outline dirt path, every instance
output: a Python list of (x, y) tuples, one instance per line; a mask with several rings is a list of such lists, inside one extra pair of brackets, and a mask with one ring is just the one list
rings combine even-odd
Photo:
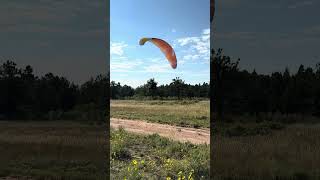
[(111, 127), (117, 129), (122, 126), (126, 131), (134, 133), (143, 134), (152, 134), (156, 133), (160, 135), (161, 136), (166, 137), (170, 139), (183, 142), (187, 142), (188, 141), (194, 144), (210, 144), (210, 131), (207, 127), (207, 129), (202, 129), (188, 128), (168, 125), (155, 123), (151, 123), (139, 120), (129, 120), (125, 119), (111, 118)]

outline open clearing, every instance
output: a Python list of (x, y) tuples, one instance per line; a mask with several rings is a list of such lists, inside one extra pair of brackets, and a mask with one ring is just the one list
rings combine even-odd
[(138, 120), (143, 120), (154, 123), (166, 124), (178, 126), (182, 127), (203, 128), (210, 128), (210, 101), (186, 100), (150, 100), (146, 101), (130, 100), (112, 100), (110, 105), (111, 107), (110, 116), (113, 118), (125, 119)]
[(210, 155), (209, 151), (210, 135), (209, 125), (210, 120), (209, 101), (185, 100), (178, 101), (176, 100), (153, 100), (149, 101), (127, 100), (113, 100), (111, 103), (111, 124), (112, 129), (111, 134), (111, 179), (179, 179), (191, 177), (194, 179), (209, 179), (209, 169)]
[[(320, 179), (320, 128), (318, 124), (287, 124), (285, 128), (280, 130), (272, 130), (271, 134), (261, 135), (238, 136), (228, 137), (219, 133), (213, 137), (214, 145), (212, 151), (212, 153), (214, 168), (213, 174), (217, 180), (224, 179), (297, 179)], [(219, 126), (215, 128), (219, 129)]]
[(112, 148), (111, 156), (111, 179), (146, 179), (154, 180), (171, 178), (172, 179), (176, 179), (184, 177), (188, 178), (189, 176), (194, 179), (205, 180), (209, 179), (209, 163), (210, 159), (209, 146), (205, 144), (197, 145), (189, 143), (182, 143), (177, 141), (173, 141), (155, 134), (149, 135), (139, 135), (134, 133), (130, 133), (122, 129), (118, 130), (111, 130), (111, 150)]
[[(214, 170), (213, 175), (215, 180), (230, 179), (320, 179), (320, 128), (319, 124), (283, 124), (269, 121), (257, 123), (249, 121), (248, 123), (238, 122), (218, 124), (214, 129), (213, 145), (211, 150)], [(143, 167), (140, 171), (146, 174), (166, 174), (171, 177), (177, 178), (177, 173), (184, 163), (189, 165), (183, 172), (189, 172), (193, 169), (198, 170), (196, 177), (200, 177), (208, 171), (203, 171), (205, 164), (198, 168), (194, 165), (202, 162), (206, 156), (209, 160), (209, 145), (205, 148), (199, 144), (195, 145), (198, 152), (190, 154), (190, 150), (183, 150), (184, 154), (189, 157), (185, 159), (177, 157), (174, 152), (178, 152), (182, 149), (187, 149), (184, 144), (177, 145), (178, 141), (163, 143), (166, 145), (161, 146), (160, 140), (150, 135), (138, 136), (137, 133), (148, 134), (154, 128), (145, 123), (159, 123), (166, 127), (173, 124), (172, 136), (177, 136), (175, 129), (181, 127), (205, 129), (209, 127), (209, 106), (207, 102), (201, 101), (180, 102), (173, 101), (113, 101), (111, 104), (111, 114), (113, 119), (130, 119), (129, 127), (123, 123), (129, 121), (110, 121), (115, 123), (117, 127), (121, 126), (128, 131), (136, 133), (125, 136), (123, 141), (112, 139), (111, 144), (117, 148), (118, 144), (124, 143), (123, 147), (125, 154), (130, 154), (127, 159), (114, 158), (112, 173), (117, 177), (123, 177), (131, 174), (125, 169), (132, 166), (131, 161), (135, 159), (140, 159), (146, 161), (156, 162), (157, 166), (162, 167), (162, 169)], [(176, 163), (174, 166), (175, 170), (165, 170), (166, 165), (165, 160), (157, 160), (157, 157), (165, 157), (165, 159), (173, 159)], [(199, 160), (196, 155), (198, 153), (208, 154)], [(140, 120), (144, 120), (142, 126)], [(205, 117), (201, 120), (200, 116)], [(167, 137), (171, 135), (163, 135)]]
[(105, 125), (91, 125), (82, 123), (66, 121), (31, 121), (23, 122), (19, 121), (9, 122), (0, 121), (0, 177), (7, 177), (13, 179), (19, 177), (18, 179), (32, 179), (28, 177), (35, 179), (105, 179), (105, 168), (106, 164), (105, 159)]
[(174, 126), (155, 123), (149, 123), (144, 121), (134, 120), (121, 119), (115, 118), (111, 118), (111, 124), (110, 124), (112, 128), (119, 129), (120, 127), (129, 132), (141, 134), (152, 134), (156, 133), (160, 135), (161, 136), (166, 137), (173, 140), (184, 142), (188, 142), (188, 141), (195, 144), (209, 144), (210, 142), (210, 129), (205, 129), (187, 128)]

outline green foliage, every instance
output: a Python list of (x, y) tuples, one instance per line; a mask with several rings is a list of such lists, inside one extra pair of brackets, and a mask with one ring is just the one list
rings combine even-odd
[(12, 176), (18, 179), (68, 179), (72, 180), (81, 179), (105, 179), (105, 168), (106, 164), (105, 145), (104, 147), (105, 139), (104, 133), (105, 126), (94, 126), (82, 123), (71, 121), (49, 121), (45, 122), (33, 121), (24, 122), (20, 121), (11, 122), (3, 121), (0, 124), (0, 177), (8, 177)]
[(285, 129), (286, 126), (282, 123), (273, 122), (267, 121), (257, 123), (255, 122), (245, 123), (239, 122), (225, 123), (219, 124), (219, 130), (217, 127), (212, 129), (215, 132), (227, 137), (251, 136), (261, 136), (270, 135), (277, 131)]
[[(171, 179), (176, 179), (184, 177), (187, 179), (209, 179), (209, 145), (195, 145), (188, 143), (181, 143), (172, 141), (166, 138), (161, 137), (156, 134), (145, 136), (137, 135), (129, 133), (120, 129), (120, 130), (111, 130), (111, 177), (114, 179)], [(120, 147), (122, 150), (131, 154), (127, 159), (114, 156), (115, 152), (119, 152), (119, 144), (126, 144)]]
[(121, 86), (120, 82), (116, 83), (112, 80), (110, 86), (111, 90), (111, 99), (138, 99), (142, 100), (167, 99), (176, 99), (205, 98), (209, 98), (210, 92), (209, 84), (207, 83), (193, 85), (187, 84), (182, 80), (180, 78), (176, 77), (170, 84), (157, 86), (158, 83), (152, 78), (148, 80), (146, 84), (140, 86), (134, 89), (126, 85)]
[(125, 140), (125, 138), (128, 138), (127, 135), (121, 127), (118, 132), (119, 133), (115, 133), (111, 134), (111, 142), (113, 142), (112, 145), (111, 157), (112, 159), (125, 160), (131, 159), (131, 155), (128, 149), (126, 149), (126, 145), (128, 144)]
[[(241, 123), (238, 125), (222, 123), (217, 123), (215, 128), (218, 130), (213, 137), (214, 146), (211, 151), (212, 157), (212, 171), (213, 179), (219, 180), (228, 179), (269, 179), (273, 180), (280, 179), (319, 179), (320, 153), (320, 131), (319, 124), (286, 124), (284, 129), (281, 124), (268, 122), (263, 122), (259, 123)], [(224, 134), (228, 129), (232, 129), (233, 136), (227, 136)], [(264, 135), (264, 130), (267, 130), (268, 134)]]
[(0, 67), (0, 119), (11, 120), (17, 119), (22, 120), (30, 120), (34, 119), (49, 120), (57, 120), (62, 119), (65, 117), (72, 119), (81, 119), (81, 112), (77, 112), (75, 105), (90, 105), (100, 112), (91, 112), (87, 119), (100, 119), (104, 118), (103, 116), (99, 117), (95, 117), (101, 112), (105, 112), (109, 105), (109, 77), (100, 75), (95, 78), (88, 81), (81, 86), (76, 85), (63, 77), (56, 76), (51, 73), (48, 73), (41, 77), (38, 77), (33, 74), (33, 70), (31, 66), (27, 66), (24, 68), (18, 68), (16, 64), (12, 61), (5, 61)]
[[(275, 72), (268, 75), (258, 74), (254, 69), (251, 73), (246, 70), (240, 70), (238, 66), (241, 59), (236, 60), (232, 60), (231, 57), (224, 55), (222, 49), (218, 49), (217, 51), (212, 50), (211, 57), (211, 87), (213, 87), (213, 98), (212, 100), (213, 110), (219, 120), (226, 120), (226, 115), (244, 115), (248, 113), (261, 121), (266, 120), (259, 117), (261, 113), (270, 113), (272, 114), (279, 113), (286, 116), (297, 114), (302, 115), (308, 118), (299, 118), (300, 122), (310, 118), (310, 116), (320, 116), (320, 67), (318, 64), (315, 68), (305, 67), (301, 65), (296, 73), (290, 73), (288, 67), (282, 72)], [(292, 122), (289, 117), (283, 120), (289, 120), (286, 122)]]
[(210, 110), (209, 101), (187, 100), (152, 100), (146, 101), (142, 100), (111, 100), (111, 107), (110, 116), (114, 118), (133, 119), (144, 120), (157, 123), (168, 124), (186, 127), (203, 128), (208, 128), (210, 121)]

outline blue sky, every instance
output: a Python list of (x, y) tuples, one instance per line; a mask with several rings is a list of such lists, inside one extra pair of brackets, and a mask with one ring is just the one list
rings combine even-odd
[[(110, 5), (110, 52), (111, 56), (110, 63), (111, 80), (135, 87), (146, 83), (148, 79), (153, 78), (160, 84), (166, 84), (171, 82), (173, 78), (179, 77), (187, 83), (194, 84), (198, 83), (209, 82), (210, 77), (209, 54), (210, 38), (209, 31), (209, 0), (190, 0), (186, 1), (180, 0), (160, 0), (162, 1), (139, 0), (139, 2), (126, 0), (111, 0)], [(165, 57), (159, 49), (151, 43), (146, 43), (143, 47), (138, 44), (141, 37), (155, 37), (163, 39), (172, 45), (176, 53), (178, 64), (176, 69), (171, 68)]]
[[(169, 83), (173, 77), (178, 76), (190, 83), (201, 83), (209, 79), (209, 70), (207, 52), (209, 44), (201, 39), (209, 38), (202, 32), (209, 29), (209, 0), (120, 0), (111, 0), (111, 19), (107, 16), (109, 9), (106, 1), (96, 0), (70, 0), (66, 1), (48, 0), (1, 0), (0, 5), (0, 63), (12, 58), (19, 66), (31, 65), (38, 76), (49, 72), (65, 77), (74, 82), (80, 84), (99, 74), (106, 74), (109, 69), (108, 41), (106, 36), (109, 32), (109, 21), (111, 26), (111, 76), (114, 80), (129, 84), (138, 85), (145, 83), (147, 79), (153, 77), (160, 83)], [(267, 74), (277, 71), (283, 71), (287, 66), (293, 74), (301, 64), (313, 67), (320, 61), (320, 10), (320, 0), (271, 0), (267, 1), (255, 0), (221, 0), (216, 2), (216, 8), (213, 44), (213, 48), (224, 48), (225, 54), (236, 58), (241, 58), (240, 68)], [(140, 48), (138, 44), (139, 39), (146, 36), (153, 36), (162, 38), (175, 45), (176, 53), (178, 57), (178, 66), (176, 70), (172, 70), (161, 52), (149, 42)]]

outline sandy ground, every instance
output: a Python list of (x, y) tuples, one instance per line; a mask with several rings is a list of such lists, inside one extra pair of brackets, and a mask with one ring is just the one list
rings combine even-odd
[(187, 142), (188, 141), (194, 144), (210, 144), (210, 128), (202, 129), (188, 128), (168, 125), (155, 123), (151, 123), (139, 120), (133, 120), (123, 119), (111, 118), (111, 128), (113, 128), (117, 129), (120, 127), (124, 128), (126, 131), (139, 134), (152, 134), (156, 133), (160, 135), (161, 136), (166, 137), (170, 139), (183, 142)]

